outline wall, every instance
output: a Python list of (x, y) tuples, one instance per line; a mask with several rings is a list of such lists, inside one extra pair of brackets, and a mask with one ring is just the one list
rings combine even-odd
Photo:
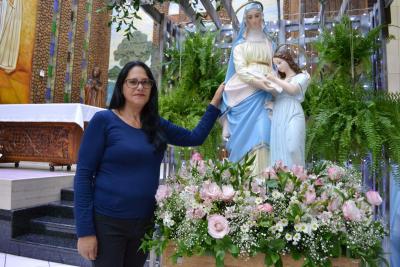
[(389, 34), (394, 36), (395, 38), (394, 40), (390, 40), (387, 45), (387, 60), (388, 82), (388, 90), (391, 92), (400, 92), (400, 60), (399, 62), (400, 54), (400, 29), (398, 28), (400, 25), (400, 0), (394, 0), (390, 7), (391, 19), (391, 24), (397, 27), (389, 27)]

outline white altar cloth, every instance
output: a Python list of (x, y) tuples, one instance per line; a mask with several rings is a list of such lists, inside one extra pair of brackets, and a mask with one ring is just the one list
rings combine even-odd
[(52, 104), (0, 104), (0, 122), (69, 122), (78, 124), (84, 130), (84, 122), (90, 121), (90, 120), (96, 112), (105, 109), (87, 105), (75, 103), (57, 103)]

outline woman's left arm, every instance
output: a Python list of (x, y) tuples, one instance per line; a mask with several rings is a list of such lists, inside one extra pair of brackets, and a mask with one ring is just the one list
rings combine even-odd
[(222, 96), (222, 93), (224, 88), (224, 84), (221, 84), (215, 93), (213, 98), (207, 108), (205, 113), (195, 128), (191, 131), (184, 128), (178, 126), (166, 120), (161, 118), (160, 124), (164, 131), (166, 135), (168, 143), (173, 145), (184, 146), (196, 146), (200, 145), (204, 142), (207, 137), (220, 113), (219, 107)]

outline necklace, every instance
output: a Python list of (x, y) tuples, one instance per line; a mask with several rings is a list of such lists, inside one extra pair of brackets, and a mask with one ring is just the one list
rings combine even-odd
[(142, 127), (140, 119), (140, 116), (139, 119), (136, 117), (134, 117), (124, 116), (119, 109), (116, 109), (116, 111), (119, 117), (126, 123), (131, 126), (135, 128), (140, 128)]

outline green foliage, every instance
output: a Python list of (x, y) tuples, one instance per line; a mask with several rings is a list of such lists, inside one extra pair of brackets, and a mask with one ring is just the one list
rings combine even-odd
[[(134, 26), (134, 21), (141, 18), (138, 13), (140, 5), (145, 4), (149, 1), (151, 5), (157, 4), (161, 4), (168, 1), (164, 0), (145, 1), (139, 0), (108, 0), (106, 5), (95, 12), (106, 12), (110, 10), (113, 10), (110, 21), (109, 21), (108, 25), (114, 24), (117, 32), (123, 30), (123, 34), (129, 41), (133, 36), (133, 32), (138, 29)], [(199, 0), (193, 0), (191, 5), (194, 7), (198, 5)], [(195, 14), (196, 20), (200, 20), (202, 16), (199, 12)], [(179, 0), (173, 0), (168, 2), (174, 2), (179, 3)], [(217, 9), (219, 5), (219, 0), (217, 0)]]
[(325, 30), (321, 38), (316, 45), (320, 60), (319, 65), (321, 76), (313, 79), (307, 92), (307, 100), (304, 106), (305, 112), (308, 118), (307, 127), (307, 133), (306, 154), (309, 160), (318, 159), (324, 159), (342, 162), (351, 159), (354, 163), (358, 163), (370, 152), (373, 160), (372, 170), (378, 171), (381, 163), (391, 161), (395, 163), (400, 163), (400, 94), (393, 94), (383, 91), (368, 91), (362, 86), (370, 81), (369, 71), (371, 66), (371, 57), (377, 46), (376, 39), (381, 28), (374, 29), (363, 37), (358, 31), (351, 28), (351, 22), (347, 17), (331, 31)]
[[(160, 98), (160, 114), (165, 118), (181, 126), (191, 129), (195, 127), (204, 113), (205, 109), (219, 85), (224, 79), (226, 67), (220, 65), (221, 51), (215, 49), (214, 44), (214, 34), (210, 33), (203, 34), (199, 33), (189, 34), (180, 52), (177, 48), (172, 48), (166, 51), (166, 58), (170, 59), (166, 64), (166, 70), (163, 81), (163, 89)], [(217, 148), (221, 142), (221, 126), (215, 125), (206, 141), (198, 150), (206, 158), (217, 158)], [(172, 91), (169, 87), (173, 87)]]
[(115, 66), (110, 69), (109, 68), (108, 74), (108, 78), (111, 80), (117, 80), (117, 78), (121, 70), (121, 68), (117, 66)]
[(344, 16), (341, 23), (335, 25), (331, 30), (326, 29), (322, 32), (321, 37), (315, 44), (315, 47), (318, 52), (319, 62), (319, 68), (323, 71), (324, 75), (339, 77), (343, 79), (351, 79), (355, 82), (360, 82), (360, 78), (365, 75), (370, 78), (371, 68), (371, 56), (378, 47), (377, 39), (381, 30), (381, 27), (374, 28), (365, 35), (362, 35), (359, 31), (352, 28), (351, 21), (348, 17)]
[(150, 57), (152, 49), (152, 43), (147, 40), (147, 35), (139, 31), (134, 31), (130, 39), (124, 38), (117, 48), (114, 52), (114, 59), (120, 62), (120, 65), (123, 66), (130, 61), (135, 60), (139, 60), (145, 63)]

